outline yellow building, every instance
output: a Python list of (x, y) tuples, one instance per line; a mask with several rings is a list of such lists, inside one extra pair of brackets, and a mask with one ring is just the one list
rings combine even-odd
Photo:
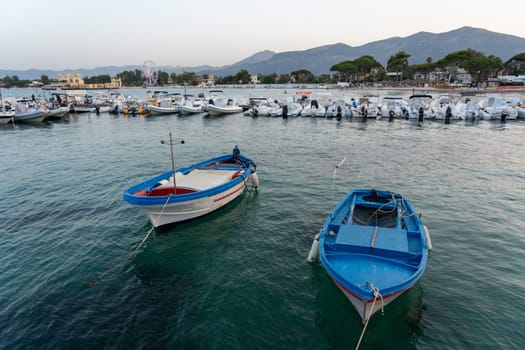
[(65, 88), (93, 89), (117, 89), (122, 87), (122, 83), (120, 78), (112, 78), (110, 83), (98, 84), (85, 84), (83, 79), (79, 73), (76, 74), (68, 73), (65, 74), (59, 73), (57, 77), (60, 85)]

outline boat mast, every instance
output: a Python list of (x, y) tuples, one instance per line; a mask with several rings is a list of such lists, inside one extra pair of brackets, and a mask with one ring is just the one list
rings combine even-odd
[(176, 188), (175, 171), (174, 158), (173, 145), (176, 144), (183, 144), (186, 142), (183, 140), (174, 140), (172, 134), (170, 130), (169, 137), (169, 141), (167, 141), (161, 140), (161, 144), (168, 144), (170, 145), (171, 155), (172, 171), (173, 181), (173, 190), (174, 190), (173, 194), (176, 195)]

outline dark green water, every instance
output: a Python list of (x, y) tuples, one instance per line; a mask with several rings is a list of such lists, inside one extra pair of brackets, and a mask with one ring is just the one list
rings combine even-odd
[[(371, 319), (360, 349), (521, 349), (525, 341), (523, 326), (525, 319), (525, 218), (525, 122), (440, 123), (427, 121), (421, 128), (409, 121), (341, 121), (310, 118), (253, 118), (236, 115), (212, 118), (200, 116), (121, 117), (93, 114), (72, 116), (70, 120), (41, 126), (21, 125), (0, 127), (1, 164), (0, 259), (0, 349), (26, 349), (117, 348), (128, 349), (354, 349), (362, 329), (359, 316), (319, 265), (306, 262), (312, 239), (335, 204), (349, 189), (374, 187), (405, 193), (430, 229), (434, 249), (421, 282)], [(170, 131), (187, 142), (175, 148), (178, 166), (232, 151), (234, 144), (257, 162), (260, 191), (245, 194), (225, 209), (151, 237), (132, 261), (125, 260), (151, 227), (144, 213), (122, 201), (123, 188), (171, 168), (169, 148), (160, 144)], [(334, 167), (346, 156), (347, 160), (334, 176)], [(90, 280), (96, 282), (90, 289), (83, 284)]]

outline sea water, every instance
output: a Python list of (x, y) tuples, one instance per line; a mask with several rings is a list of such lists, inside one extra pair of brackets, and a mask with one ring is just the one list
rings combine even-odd
[[(250, 118), (241, 114), (213, 117), (202, 115), (129, 116), (105, 114), (77, 114), (65, 120), (38, 125), (24, 124), (0, 126), (1, 171), (0, 179), (0, 349), (142, 348), (147, 349), (354, 349), (362, 329), (361, 318), (318, 263), (309, 264), (306, 260), (314, 235), (319, 231), (328, 212), (350, 189), (371, 187), (405, 193), (429, 229), (433, 246), (425, 274), (417, 285), (371, 318), (360, 349), (521, 349), (525, 343), (523, 324), (525, 312), (525, 218), (525, 123), (521, 121), (495, 122), (426, 122), (374, 120), (362, 121), (313, 118)], [(256, 161), (260, 185), (258, 190), (245, 193), (230, 205), (210, 215), (151, 236), (134, 257), (126, 259), (151, 227), (146, 215), (121, 200), (125, 188), (171, 168), (170, 149), (159, 142), (168, 138), (169, 130), (186, 144), (175, 146), (175, 163), (181, 166), (229, 152), (238, 144), (242, 152)], [(262, 94), (270, 91), (234, 90), (235, 95)], [(131, 92), (145, 97), (145, 90)]]

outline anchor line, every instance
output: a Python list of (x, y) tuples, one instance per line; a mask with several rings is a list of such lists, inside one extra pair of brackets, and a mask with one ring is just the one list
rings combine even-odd
[[(155, 228), (153, 226), (148, 232), (144, 238), (136, 248), (129, 254), (127, 258), (122, 260), (118, 263), (109, 269), (100, 274), (94, 281), (87, 281), (83, 283), (88, 287), (92, 287), (95, 283), (99, 281), (115, 269), (123, 265), (134, 257), (138, 251), (146, 241)], [(166, 207), (172, 195), (171, 193), (167, 199), (163, 206), (161, 211), (159, 214), (157, 219), (159, 219)]]
[(383, 315), (384, 313), (384, 303), (382, 295), (381, 295), (379, 290), (374, 284), (370, 282), (366, 282), (366, 283), (372, 290), (374, 297), (369, 313), (364, 326), (361, 334), (357, 344), (355, 350), (358, 350), (361, 342), (363, 338), (365, 332), (369, 321), (372, 314), (373, 313), (375, 304), (379, 297), (381, 300), (381, 310)]

